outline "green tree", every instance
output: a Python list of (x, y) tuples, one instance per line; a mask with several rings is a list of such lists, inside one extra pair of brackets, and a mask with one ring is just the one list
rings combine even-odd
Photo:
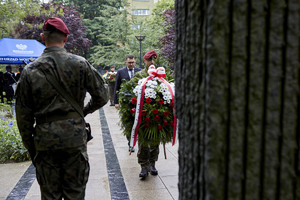
[(119, 53), (125, 46), (127, 38), (128, 33), (126, 11), (121, 9), (126, 5), (127, 1), (125, 0), (83, 0), (56, 0), (56, 2), (62, 2), (68, 5), (74, 5), (78, 7), (80, 12), (84, 19), (84, 25), (87, 26), (87, 37), (92, 41), (93, 47), (91, 50), (87, 51), (85, 55), (92, 64), (96, 66), (100, 65), (101, 66), (109, 65), (118, 63), (118, 60), (114, 60), (115, 57), (119, 58)]
[[(166, 10), (174, 10), (175, 5), (175, 1), (173, 0), (161, 0), (156, 3), (151, 16), (141, 21), (137, 21), (134, 17), (131, 22), (134, 24), (141, 24), (141, 28), (134, 32), (133, 34), (138, 35), (144, 35), (146, 36), (144, 41), (142, 41), (142, 55), (144, 55), (147, 51), (154, 50), (159, 54), (159, 61), (158, 65), (162, 66), (167, 67), (169, 64), (168, 60), (164, 57), (163, 57), (161, 53), (161, 49), (160, 38), (164, 36), (168, 27), (165, 27), (164, 24), (165, 22), (163, 14)], [(137, 41), (131, 41), (130, 45), (130, 49), (133, 49), (133, 53), (138, 53), (134, 55), (139, 55), (139, 42)], [(144, 65), (143, 61), (143, 57), (142, 60), (142, 66)], [(139, 64), (139, 60), (138, 58), (138, 62)]]
[(163, 22), (162, 17), (161, 17), (166, 10), (174, 10), (175, 8), (175, 1), (173, 0), (161, 0), (157, 2), (153, 10), (152, 9), (152, 14), (155, 18), (161, 20), (159, 21)]
[(0, 38), (9, 37), (16, 38), (18, 35), (16, 31), (16, 27), (21, 23), (21, 19), (28, 15), (34, 15), (38, 13), (39, 11), (40, 5), (38, 2), (30, 0), (0, 0)]
[(110, 0), (54, 0), (54, 2), (58, 3), (62, 3), (65, 5), (70, 5), (68, 6), (74, 5), (78, 7), (78, 12), (81, 13), (83, 18), (85, 19), (89, 19), (91, 20), (95, 18), (93, 17), (97, 17), (101, 15), (102, 6), (106, 5), (109, 1)]
[(102, 12), (100, 17), (96, 17), (92, 20), (87, 21), (90, 33), (89, 35), (94, 37), (95, 44), (89, 53), (91, 55), (89, 59), (92, 64), (95, 65), (107, 66), (108, 65), (120, 65), (124, 64), (125, 55), (129, 53), (128, 43), (130, 32), (129, 24), (127, 19), (128, 14), (126, 10), (120, 9), (121, 6), (126, 4), (125, 0), (120, 3), (115, 2), (109, 5), (104, 5)]
[(86, 27), (82, 25), (82, 19), (80, 18), (80, 14), (75, 10), (77, 9), (73, 5), (69, 6), (62, 5), (62, 3), (57, 4), (53, 2), (43, 4), (39, 9), (39, 12), (34, 15), (28, 15), (22, 19), (22, 21), (16, 29), (18, 33), (20, 38), (35, 39), (41, 42), (40, 33), (42, 32), (42, 28), (44, 23), (47, 18), (56, 16), (61, 18), (64, 21), (70, 32), (67, 43), (66, 43), (65, 47), (68, 51), (73, 53), (83, 55), (84, 51), (88, 50), (91, 45), (91, 41), (86, 38)]

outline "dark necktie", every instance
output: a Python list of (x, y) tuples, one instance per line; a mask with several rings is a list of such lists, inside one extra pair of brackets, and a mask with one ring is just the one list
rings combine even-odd
[(130, 79), (133, 77), (133, 69), (129, 69)]

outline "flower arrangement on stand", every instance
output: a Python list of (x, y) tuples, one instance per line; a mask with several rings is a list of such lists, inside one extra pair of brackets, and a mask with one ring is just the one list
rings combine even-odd
[(106, 76), (103, 76), (103, 77), (106, 82), (106, 83), (115, 82), (116, 80), (116, 78), (117, 72), (108, 72)]
[(166, 73), (163, 68), (165, 74), (164, 78), (160, 77), (154, 72), (155, 75), (151, 76), (147, 73), (143, 72), (135, 74), (134, 78), (127, 82), (122, 84), (119, 94), (120, 101), (120, 107), (119, 111), (122, 129), (124, 134), (128, 137), (132, 138), (133, 131), (137, 130), (138, 140), (146, 144), (157, 145), (161, 143), (164, 144), (170, 142), (174, 139), (174, 129), (176, 129), (176, 119), (174, 116), (174, 81), (171, 70), (166, 69)]

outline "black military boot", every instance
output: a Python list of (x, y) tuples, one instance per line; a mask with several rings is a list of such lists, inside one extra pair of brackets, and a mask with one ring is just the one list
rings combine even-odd
[(139, 175), (139, 177), (143, 178), (141, 179), (144, 180), (148, 175), (148, 168), (146, 167), (142, 167), (141, 171)]
[(156, 169), (154, 164), (150, 166), (150, 174), (153, 175), (158, 175), (158, 173), (157, 169)]

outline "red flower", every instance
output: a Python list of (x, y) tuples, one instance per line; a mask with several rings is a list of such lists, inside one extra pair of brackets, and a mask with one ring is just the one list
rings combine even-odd
[(111, 77), (110, 75), (110, 79), (113, 79), (112, 75)]
[(158, 130), (162, 130), (162, 126), (160, 125), (158, 125)]
[(170, 104), (171, 107), (174, 107), (174, 103), (173, 100)]
[(160, 118), (157, 114), (154, 118), (155, 121), (159, 121), (160, 119)]
[(150, 126), (149, 122), (148, 124), (147, 122), (145, 125), (145, 128), (149, 128)]
[(152, 113), (153, 111), (153, 114), (158, 114), (158, 109), (153, 109)]
[(166, 117), (170, 114), (169, 113), (168, 111), (164, 111), (163, 115)]
[(145, 122), (150, 122), (150, 117), (146, 117), (145, 120)]
[(158, 103), (160, 104), (164, 104), (164, 101), (161, 99), (159, 99)]
[(166, 126), (168, 125), (168, 121), (166, 120), (164, 120), (163, 125)]
[(146, 104), (147, 102), (148, 104), (152, 102), (152, 100), (150, 98), (146, 98), (145, 102), (146, 100)]
[(132, 114), (135, 113), (136, 109), (135, 108), (131, 108), (133, 109), (130, 109), (130, 113)]
[(142, 110), (141, 115), (143, 116), (147, 114), (147, 111), (146, 110)]
[(136, 98), (132, 98), (131, 102), (134, 104), (138, 103), (137, 102), (137, 99)]

